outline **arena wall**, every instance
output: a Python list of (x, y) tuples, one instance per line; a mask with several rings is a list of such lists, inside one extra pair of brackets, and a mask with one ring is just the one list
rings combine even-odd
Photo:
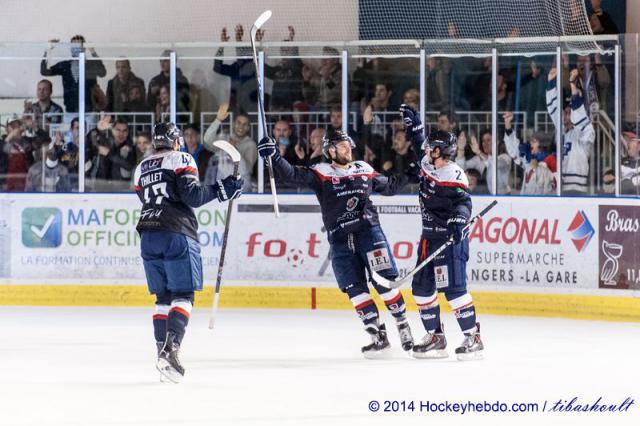
[[(637, 237), (640, 226), (640, 203), (632, 199), (498, 197), (499, 204), (475, 225), (470, 235), (471, 249), (467, 273), (470, 287), (480, 312), (511, 315), (531, 315), (640, 322), (640, 242)], [(45, 197), (33, 194), (1, 194), (0, 199), (0, 259), (0, 305), (106, 306), (147, 306), (153, 301), (147, 293), (135, 226), (139, 212), (139, 202), (133, 194), (50, 194)], [(316, 199), (311, 195), (281, 195), (281, 219), (273, 217), (270, 196), (250, 195), (242, 197), (233, 212), (221, 298), (221, 307), (254, 308), (351, 309), (350, 301), (337, 289), (328, 257), (328, 247)], [(379, 208), (381, 221), (401, 273), (413, 269), (420, 230), (420, 218), (416, 196), (373, 197)], [(225, 218), (224, 204), (198, 209), (206, 291), (198, 296), (196, 306), (208, 306), (211, 302), (211, 289), (217, 269)], [(495, 198), (474, 196), (474, 210), (478, 211)], [(411, 299), (409, 285), (404, 293)]]

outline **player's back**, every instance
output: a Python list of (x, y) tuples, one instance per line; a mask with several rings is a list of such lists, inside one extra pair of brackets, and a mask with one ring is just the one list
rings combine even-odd
[(464, 171), (455, 162), (450, 162), (445, 166), (437, 169), (432, 166), (426, 157), (422, 159), (421, 170), (421, 181), (419, 194), (421, 207), (423, 214), (423, 231), (429, 234), (447, 234), (447, 219), (452, 216), (460, 203), (468, 204), (470, 210), (471, 200), (468, 191), (468, 179)]
[(160, 152), (145, 159), (137, 166), (134, 176), (134, 186), (137, 194), (143, 204), (137, 228), (139, 231), (146, 230), (162, 230), (181, 233), (197, 239), (197, 222), (193, 209), (182, 200), (183, 186), (191, 184), (191, 179), (198, 183), (198, 170), (194, 158), (188, 153), (170, 150)]

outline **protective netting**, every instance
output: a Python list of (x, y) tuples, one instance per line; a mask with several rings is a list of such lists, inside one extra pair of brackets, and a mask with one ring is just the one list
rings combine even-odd
[[(345, 47), (353, 54), (381, 55), (388, 54), (415, 54), (422, 46), (430, 53), (469, 54), (488, 54), (493, 46), (516, 53), (549, 52), (560, 44), (551, 37), (578, 36), (573, 41), (560, 43), (565, 50), (578, 52), (598, 50), (599, 46), (587, 38), (581, 40), (579, 36), (592, 36), (584, 0), (362, 0), (292, 1), (273, 0), (256, 3), (248, 3), (239, 8), (234, 2), (217, 2), (219, 15), (225, 18), (229, 41), (235, 41), (235, 27), (238, 23), (244, 26), (244, 42), (248, 37), (249, 29), (254, 19), (264, 10), (271, 9), (274, 15), (265, 26), (264, 42), (280, 42), (291, 39), (290, 26), (294, 29), (294, 42), (311, 43), (298, 47), (298, 54), (304, 56), (324, 56), (322, 44), (316, 45), (310, 42), (326, 43), (343, 49), (342, 40), (355, 41)], [(216, 26), (206, 13), (191, 16), (191, 22), (184, 26), (184, 34), (194, 33), (191, 41), (203, 40), (200, 33), (204, 21), (209, 21), (206, 41), (220, 37), (209, 33)], [(386, 44), (366, 43), (383, 40)], [(192, 3), (209, 2), (211, 0), (197, 0)], [(279, 54), (277, 47), (269, 54)]]

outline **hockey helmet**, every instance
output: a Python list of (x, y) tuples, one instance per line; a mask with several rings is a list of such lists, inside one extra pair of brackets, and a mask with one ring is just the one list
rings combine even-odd
[(452, 133), (440, 130), (435, 130), (430, 133), (423, 143), (422, 148), (424, 151), (428, 147), (432, 150), (436, 148), (440, 148), (441, 155), (451, 158), (455, 157), (457, 150), (457, 143), (456, 136)]
[(152, 141), (154, 149), (172, 149), (175, 142), (179, 142), (181, 148), (184, 144), (182, 133), (180, 129), (173, 123), (160, 123), (156, 124), (153, 130), (153, 141)]
[(348, 141), (352, 150), (356, 148), (355, 142), (347, 133), (340, 130), (336, 130), (330, 137), (324, 136), (323, 139), (323, 146), (322, 150), (324, 155), (327, 159), (331, 159), (328, 151), (330, 147), (334, 147), (340, 142), (344, 141)]

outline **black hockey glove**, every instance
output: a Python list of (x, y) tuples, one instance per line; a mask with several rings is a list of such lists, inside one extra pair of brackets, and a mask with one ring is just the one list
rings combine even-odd
[(421, 145), (424, 141), (424, 126), (421, 122), (419, 115), (413, 108), (406, 104), (402, 104), (399, 110), (402, 116), (403, 120), (405, 124), (405, 132), (408, 139), (412, 141), (416, 145)]
[(216, 185), (216, 191), (217, 197), (221, 202), (238, 198), (242, 193), (242, 189), (244, 182), (243, 178), (231, 175), (223, 179), (218, 181)]
[(275, 139), (268, 137), (264, 137), (259, 141), (258, 146), (258, 151), (260, 156), (264, 159), (270, 158), (275, 156), (277, 152), (277, 144)]
[(420, 181), (420, 173), (421, 169), (420, 164), (416, 161), (412, 161), (408, 166), (404, 173), (410, 183), (419, 183)]
[(467, 224), (467, 218), (460, 216), (455, 216), (447, 220), (447, 225), (448, 231), (450, 236), (453, 236), (454, 242), (458, 243), (463, 240), (466, 236), (466, 232), (465, 227)]

